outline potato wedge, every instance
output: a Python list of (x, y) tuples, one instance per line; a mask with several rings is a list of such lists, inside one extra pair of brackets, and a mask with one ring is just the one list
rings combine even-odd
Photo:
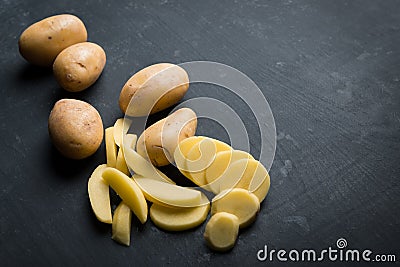
[(106, 167), (103, 172), (102, 177), (121, 198), (124, 202), (133, 212), (137, 217), (141, 223), (145, 223), (147, 219), (148, 212), (147, 203), (145, 198), (141, 190), (134, 180), (129, 177), (120, 171), (114, 168)]
[[(124, 150), (123, 148), (126, 163), (128, 167), (140, 176), (157, 180), (161, 182), (166, 182), (172, 184), (176, 183), (173, 181), (160, 171), (156, 168), (148, 161), (131, 148), (129, 148), (129, 143), (124, 143)], [(123, 142), (129, 142), (129, 139), (124, 138)]]
[(130, 173), (126, 164), (124, 154), (122, 149), (119, 149), (116, 162), (116, 169), (120, 170), (120, 171), (129, 176), (130, 174)]
[(106, 150), (107, 166), (110, 167), (116, 167), (117, 155), (117, 148), (114, 139), (114, 131), (113, 127), (110, 127), (105, 130), (105, 140)]
[(124, 149), (125, 144), (128, 148), (135, 150), (136, 146), (137, 139), (137, 135), (133, 134), (127, 134), (125, 135), (124, 135), (121, 141), (123, 145), (119, 148)]
[(212, 202), (211, 213), (213, 215), (219, 212), (227, 212), (235, 215), (239, 220), (240, 229), (249, 225), (255, 220), (256, 216), (259, 211), (260, 207), (259, 199), (252, 193), (247, 190), (240, 188), (235, 188), (230, 191), (229, 189), (222, 192), (213, 198)]
[(113, 130), (114, 129), (113, 133), (115, 142), (118, 147), (121, 147), (122, 141), (123, 136), (126, 135), (132, 122), (132, 121), (126, 118), (120, 118), (115, 122), (114, 126)]
[(130, 245), (131, 226), (132, 214), (130, 208), (123, 202), (121, 202), (115, 210), (114, 213), (112, 225), (112, 239), (121, 244), (128, 246)]
[(198, 206), (202, 204), (201, 192), (196, 190), (171, 184), (164, 182), (159, 181), (152, 179), (134, 176), (133, 178), (137, 184), (138, 184), (146, 198), (148, 201), (162, 205), (172, 206), (179, 207), (194, 207)]
[(150, 211), (150, 217), (154, 224), (158, 227), (164, 230), (169, 231), (183, 231), (194, 228), (198, 226), (206, 220), (208, 213), (210, 209), (210, 205), (207, 198), (203, 193), (202, 198), (206, 204), (196, 207), (183, 208), (169, 207), (159, 205), (155, 203), (151, 206)]
[(109, 190), (109, 186), (106, 182), (102, 177), (102, 173), (107, 166), (106, 164), (102, 164), (97, 167), (93, 172), (91, 176), (88, 181), (88, 194), (92, 209), (97, 219), (101, 222), (108, 223), (112, 223), (112, 218), (110, 202)]
[(235, 215), (225, 212), (218, 212), (212, 216), (206, 226), (205, 230), (204, 237), (208, 246), (214, 250), (218, 251), (223, 252), (227, 251), (233, 248), (236, 242), (239, 231), (239, 219)]

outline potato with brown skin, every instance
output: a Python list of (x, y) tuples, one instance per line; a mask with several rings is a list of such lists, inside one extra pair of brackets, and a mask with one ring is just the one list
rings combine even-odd
[(119, 105), (122, 112), (130, 116), (136, 117), (145, 116), (158, 112), (171, 106), (178, 102), (184, 95), (188, 89), (189, 85), (189, 80), (188, 75), (184, 69), (176, 65), (168, 63), (159, 63), (145, 68), (136, 73), (126, 82), (121, 91), (119, 101)]
[(51, 16), (33, 24), (26, 29), (21, 35), (19, 41), (19, 50), (21, 55), (29, 62), (35, 65), (44, 66), (51, 66), (59, 53), (66, 48), (74, 44), (87, 41), (87, 32), (84, 24), (78, 17), (68, 14), (63, 14), (61, 15)]
[(78, 92), (84, 90), (96, 82), (103, 70), (106, 62), (106, 55), (102, 47), (94, 43), (88, 42), (83, 42), (71, 46), (63, 50), (57, 57), (54, 62), (53, 67), (54, 76), (61, 87), (70, 92)]
[(72, 99), (63, 99), (56, 102), (50, 114), (48, 123), (49, 135), (55, 147), (66, 157), (73, 159), (82, 159), (88, 157), (96, 152), (100, 145), (103, 139), (103, 125), (102, 120), (97, 110), (91, 105), (83, 101)]
[(164, 166), (170, 164), (173, 160), (174, 152), (180, 141), (192, 136), (195, 134), (197, 126), (197, 118), (194, 111), (188, 108), (181, 108), (168, 116), (152, 125), (145, 130), (138, 139), (137, 146), (137, 153), (146, 158), (149, 159), (154, 166)]

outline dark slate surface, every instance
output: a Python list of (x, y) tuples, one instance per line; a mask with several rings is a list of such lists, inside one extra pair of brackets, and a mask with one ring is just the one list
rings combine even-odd
[[(339, 237), (347, 238), (349, 248), (371, 249), (375, 253), (395, 253), (399, 260), (400, 222), (399, 185), (400, 81), (400, 3), (396, 1), (160, 1), (49, 1), (16, 1), (2, 0), (0, 4), (0, 63), (1, 168), (0, 213), (0, 262), (1, 266), (26, 264), (41, 265), (126, 265), (137, 266), (155, 264), (171, 265), (230, 264), (252, 265), (258, 263), (255, 253), (266, 244), (271, 248), (299, 249), (306, 248), (322, 249), (334, 245)], [(178, 62), (208, 60), (227, 64), (245, 73), (258, 84), (270, 103), (276, 122), (278, 138), (276, 156), (271, 171), (272, 187), (255, 224), (241, 233), (237, 245), (229, 254), (212, 253), (203, 242), (204, 225), (192, 231), (172, 234), (159, 230), (150, 222), (141, 227), (135, 219), (132, 228), (132, 244), (128, 249), (111, 241), (111, 227), (97, 222), (91, 211), (87, 194), (87, 178), (98, 164), (105, 162), (104, 145), (92, 158), (77, 162), (65, 160), (52, 148), (47, 131), (47, 117), (55, 101), (63, 97), (73, 97), (89, 101), (99, 110), (107, 127), (122, 115), (117, 105), (120, 88), (133, 73), (144, 67), (157, 62)], [(89, 32), (89, 40), (101, 44), (107, 53), (108, 61), (100, 80), (90, 89), (78, 94), (68, 94), (58, 87), (50, 71), (31, 67), (18, 53), (17, 40), (24, 28), (41, 18), (60, 13), (74, 13), (83, 19)], [(225, 98), (220, 93), (194, 87), (185, 98), (203, 95)], [(350, 265), (340, 261), (333, 266)], [(259, 265), (272, 265), (266, 261)]]

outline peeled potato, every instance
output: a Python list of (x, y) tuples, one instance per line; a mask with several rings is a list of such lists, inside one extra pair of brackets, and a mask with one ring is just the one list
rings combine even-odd
[[(150, 209), (150, 217), (154, 224), (160, 228), (169, 231), (183, 231), (194, 228), (198, 226), (206, 220), (210, 207), (208, 199), (203, 200), (206, 204), (197, 207), (189, 208), (168, 207), (161, 205), (153, 204)], [(207, 198), (204, 194), (202, 198)]]
[(121, 202), (115, 210), (112, 225), (112, 239), (121, 244), (128, 246), (130, 245), (131, 225), (132, 214), (130, 208), (123, 202)]
[(114, 131), (113, 127), (110, 127), (105, 130), (105, 136), (106, 152), (107, 166), (110, 167), (116, 167), (117, 155), (117, 148), (114, 139)]
[(137, 217), (141, 223), (145, 223), (147, 219), (148, 211), (147, 207), (147, 203), (141, 190), (138, 186), (133, 179), (129, 178), (128, 176), (114, 168), (107, 167), (103, 172), (102, 177), (121, 198), (124, 202), (133, 212)]
[(234, 215), (226, 212), (218, 212), (212, 216), (206, 226), (204, 237), (206, 241), (208, 246), (213, 249), (222, 252), (227, 251), (234, 247), (238, 235), (239, 229), (239, 222), (238, 218)]
[(239, 188), (235, 188), (230, 191), (226, 190), (215, 196), (212, 202), (211, 213), (213, 215), (219, 212), (227, 212), (233, 214), (238, 218), (239, 222), (240, 228), (243, 228), (251, 224), (255, 220), (256, 216), (259, 211), (260, 207), (259, 199), (252, 193), (247, 190)]
[(97, 167), (93, 172), (91, 176), (88, 181), (88, 190), (89, 198), (93, 212), (94, 212), (98, 220), (105, 223), (112, 223), (112, 219), (110, 203), (109, 191), (109, 187), (102, 177), (102, 174), (105, 168), (107, 167), (105, 163)]
[(124, 118), (119, 118), (115, 123), (113, 127), (114, 131), (113, 130), (114, 138), (115, 142), (118, 147), (121, 147), (123, 137), (126, 135), (132, 122), (131, 120)]
[(201, 192), (196, 190), (171, 184), (165, 182), (161, 182), (156, 180), (134, 176), (133, 178), (140, 187), (147, 200), (151, 202), (163, 205), (179, 207), (193, 207), (198, 206), (203, 204), (202, 201)]

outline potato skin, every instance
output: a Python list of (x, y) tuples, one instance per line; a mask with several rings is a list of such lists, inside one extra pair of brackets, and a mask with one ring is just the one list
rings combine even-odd
[(68, 14), (63, 14), (61, 15), (51, 16), (35, 23), (28, 27), (21, 35), (19, 39), (19, 50), (21, 55), (29, 62), (35, 65), (44, 66), (51, 66), (59, 53), (66, 48), (74, 44), (81, 42), (85, 42), (87, 39), (87, 31), (82, 21), (76, 16)]
[(96, 152), (102, 141), (104, 132), (102, 120), (97, 110), (92, 106), (90, 104), (83, 101), (72, 99), (62, 99), (56, 102), (50, 114), (48, 122), (48, 128), (50, 137), (54, 145), (60, 153), (66, 157), (73, 159), (82, 159), (88, 157)]
[(78, 92), (84, 90), (96, 82), (103, 70), (106, 62), (106, 55), (102, 47), (94, 43), (88, 42), (83, 42), (71, 46), (63, 50), (56, 58), (53, 65), (53, 72), (56, 79), (60, 86), (66, 90), (72, 92)]
[[(134, 117), (144, 116), (158, 112), (173, 105), (183, 98), (189, 87), (189, 79), (188, 75), (184, 69), (174, 64), (168, 63), (159, 63), (147, 67), (134, 74), (126, 83), (121, 90), (119, 101), (119, 105), (122, 112)], [(129, 110), (127, 113), (128, 105), (133, 97), (137, 98), (138, 102), (134, 104), (134, 110)], [(160, 91), (163, 92), (167, 92), (161, 98), (155, 97)]]
[(154, 166), (164, 166), (169, 164), (173, 161), (173, 157), (175, 150), (179, 143), (181, 141), (189, 137), (194, 136), (197, 126), (197, 118), (195, 112), (188, 108), (181, 108), (168, 116), (152, 125), (145, 130), (138, 139), (137, 146), (137, 152), (142, 156), (149, 159)]

